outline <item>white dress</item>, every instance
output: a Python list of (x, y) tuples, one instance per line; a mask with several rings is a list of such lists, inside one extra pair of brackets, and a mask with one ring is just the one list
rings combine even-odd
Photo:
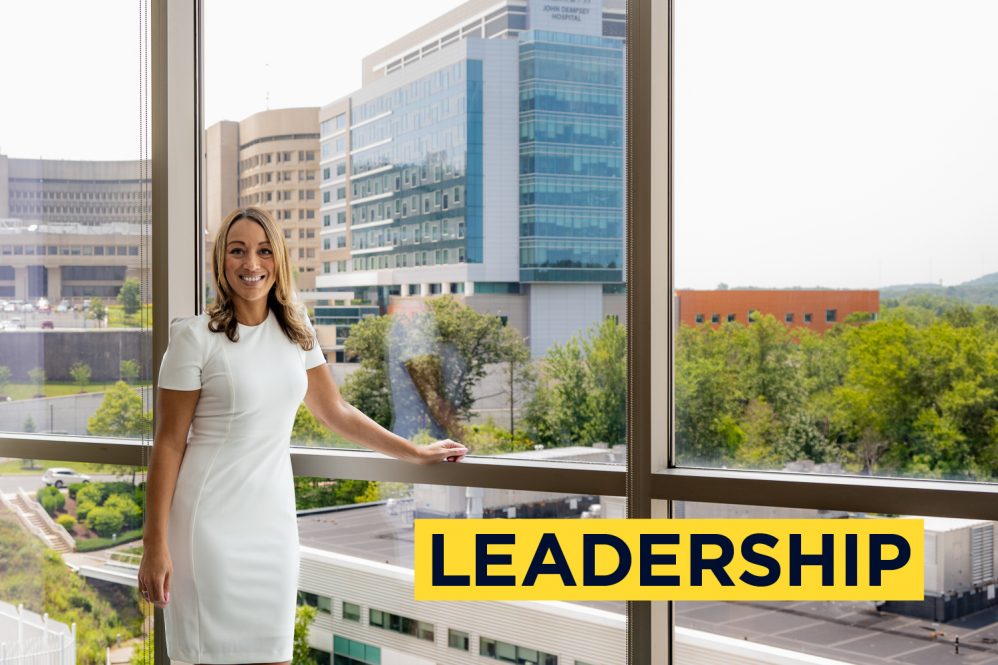
[(290, 461), (290, 435), (297, 409), (307, 390), (306, 370), (325, 362), (317, 343), (307, 352), (286, 337), (272, 311), (266, 320), (257, 326), (239, 325), (239, 340), (233, 344), (223, 333), (209, 332), (207, 315), (178, 320), (171, 325), (169, 346), (161, 364), (159, 387), (177, 390), (201, 390), (171, 507), (168, 528), (168, 546), (173, 566), (170, 599), (164, 610), (167, 648), (170, 658), (190, 663), (255, 663), (291, 660), (299, 562), (299, 547), (292, 471)]

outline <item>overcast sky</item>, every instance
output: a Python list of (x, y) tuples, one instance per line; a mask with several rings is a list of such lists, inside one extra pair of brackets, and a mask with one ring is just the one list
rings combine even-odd
[[(916, 282), (956, 283), (998, 270), (998, 46), (998, 1), (979, 0), (678, 0), (676, 11), (676, 285), (711, 289), (717, 285), (867, 287)], [(0, 53), (5, 87), (0, 112), (0, 152), (9, 156), (79, 159), (136, 159), (140, 124), (138, 10), (136, 0), (49, 0), (0, 3)], [(360, 87), (360, 57), (458, 4), (457, 0), (310, 1), (206, 0), (206, 121), (239, 120), (269, 107), (320, 106)]]

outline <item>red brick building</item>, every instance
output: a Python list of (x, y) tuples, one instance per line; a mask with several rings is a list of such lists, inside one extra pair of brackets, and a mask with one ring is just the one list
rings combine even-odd
[(816, 290), (675, 290), (680, 323), (691, 326), (704, 325), (717, 326), (725, 322), (747, 323), (752, 312), (758, 312), (763, 315), (769, 314), (791, 327), (804, 327), (820, 333), (843, 321), (852, 313), (871, 313), (875, 318), (879, 311), (879, 292), (875, 290)]

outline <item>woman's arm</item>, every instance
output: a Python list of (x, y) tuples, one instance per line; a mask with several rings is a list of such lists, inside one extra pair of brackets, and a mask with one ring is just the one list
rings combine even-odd
[(307, 407), (320, 422), (333, 432), (353, 442), (402, 460), (424, 464), (447, 461), (460, 461), (467, 452), (467, 448), (461, 444), (448, 439), (441, 440), (426, 446), (417, 446), (406, 439), (390, 432), (344, 400), (335, 383), (327, 366), (323, 364), (308, 370), (308, 389), (304, 400)]
[(168, 600), (172, 567), (167, 546), (167, 530), (169, 513), (181, 464), (187, 444), (187, 437), (201, 390), (186, 391), (159, 389), (156, 410), (156, 429), (147, 477), (146, 494), (146, 511), (143, 540), (144, 549), (139, 575), (139, 589), (147, 591), (149, 600), (161, 608)]

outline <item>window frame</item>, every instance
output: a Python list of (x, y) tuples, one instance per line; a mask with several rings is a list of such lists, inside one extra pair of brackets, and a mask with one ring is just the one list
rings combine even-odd
[[(672, 500), (896, 513), (998, 520), (998, 483), (839, 476), (677, 467), (672, 433), (673, 299), (661, 296), (673, 290), (672, 76), (673, 0), (627, 0), (627, 163), (628, 399), (628, 458), (626, 466), (563, 463), (546, 465), (506, 459), (473, 458), (458, 465), (415, 466), (368, 451), (295, 448), (291, 452), (294, 474), (533, 491), (601, 494), (627, 497), (628, 517), (670, 517)], [(202, 0), (151, 0), (150, 21), (152, 188), (152, 291), (154, 303), (152, 338), (153, 386), (158, 385), (159, 363), (167, 345), (170, 320), (204, 311), (204, 274), (188, 270), (190, 265), (203, 266), (203, 155), (202, 25)], [(147, 466), (151, 441), (32, 434), (0, 433), (1, 456)], [(629, 664), (671, 663), (673, 631), (651, 630), (652, 626), (672, 625), (674, 615), (671, 603), (629, 602), (626, 649)], [(168, 665), (163, 631), (156, 630), (156, 661)], [(162, 621), (162, 609), (155, 610), (155, 623)]]

